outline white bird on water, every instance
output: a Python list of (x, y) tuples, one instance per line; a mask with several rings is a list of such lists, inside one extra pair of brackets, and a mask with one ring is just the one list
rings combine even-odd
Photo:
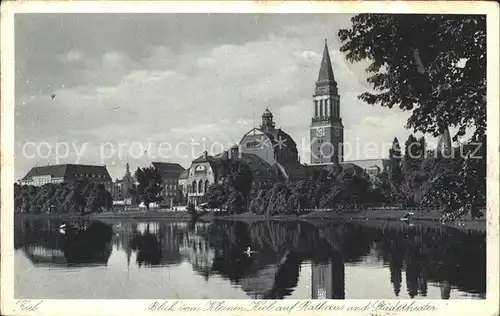
[(59, 232), (64, 235), (66, 232), (66, 224), (63, 224), (59, 226)]
[(247, 250), (244, 252), (246, 255), (251, 256), (251, 254), (257, 252), (250, 249), (252, 248), (249, 246), (248, 246)]

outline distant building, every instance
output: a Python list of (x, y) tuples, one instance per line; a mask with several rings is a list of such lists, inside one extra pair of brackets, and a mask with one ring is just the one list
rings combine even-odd
[(79, 180), (89, 180), (95, 183), (103, 183), (109, 191), (111, 187), (112, 180), (105, 166), (73, 164), (63, 164), (61, 165), (53, 165), (33, 167), (20, 182), (21, 185), (26, 185), (41, 186), (50, 183), (73, 183)]
[(179, 193), (179, 180), (180, 176), (186, 169), (177, 163), (157, 162), (152, 162), (152, 166), (160, 173), (162, 179), (163, 195), (165, 200), (170, 207), (181, 201), (177, 201)]
[(189, 169), (185, 170), (180, 174), (178, 182), (179, 188), (180, 193), (181, 191), (181, 199), (180, 204), (187, 204), (188, 189)]
[(253, 128), (244, 135), (237, 146), (239, 150), (238, 155), (250, 154), (258, 157), (273, 168), (277, 169), (283, 181), (302, 179), (305, 174), (304, 166), (300, 164), (297, 148), (296, 144), (292, 137), (280, 128), (275, 128), (275, 123), (273, 120), (273, 115), (267, 108), (262, 115), (260, 128)]
[(211, 184), (218, 183), (223, 179), (223, 165), (226, 159), (236, 159), (246, 164), (252, 172), (254, 184), (272, 183), (276, 181), (281, 181), (285, 182), (294, 179), (301, 179), (305, 177), (305, 168), (299, 162), (296, 144), (290, 136), (281, 129), (276, 129), (272, 114), (267, 108), (262, 116), (262, 122), (260, 128), (253, 128), (243, 136), (239, 144), (234, 146), (228, 151), (212, 156), (206, 152), (201, 156), (195, 159), (186, 173), (182, 173), (178, 180), (189, 203), (198, 204)]
[(220, 171), (221, 173), (221, 160), (209, 155), (206, 151), (204, 154), (193, 161), (188, 171), (187, 185), (185, 189), (182, 189), (187, 193), (188, 203), (198, 204), (201, 197), (204, 196), (209, 185), (218, 182), (221, 178)]
[(117, 179), (113, 182), (112, 187), (111, 193), (114, 201), (125, 201), (129, 204), (133, 203), (131, 202), (132, 195), (130, 191), (133, 187), (134, 182), (135, 182), (130, 170), (129, 164), (127, 162), (125, 174), (122, 179)]

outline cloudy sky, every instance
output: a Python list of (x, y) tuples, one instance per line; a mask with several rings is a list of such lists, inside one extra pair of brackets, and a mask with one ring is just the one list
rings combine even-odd
[[(345, 129), (345, 141), (355, 148), (368, 143), (389, 144), (396, 135), (403, 143), (409, 133), (404, 128), (408, 114), (396, 109), (391, 110), (367, 105), (357, 99), (357, 95), (367, 90), (365, 64), (349, 64), (339, 51), (338, 30), (350, 26), (350, 15), (328, 15), (172, 14), (17, 14), (15, 20), (16, 52), (16, 167), (15, 176), (20, 179), (32, 166), (58, 163), (104, 163), (114, 178), (122, 176), (127, 159), (133, 169), (147, 165), (151, 160), (177, 162), (188, 168), (191, 160), (206, 149), (210, 152), (220, 150), (220, 146), (238, 142), (246, 131), (259, 123), (261, 114), (267, 106), (274, 113), (276, 124), (290, 134), (298, 144), (302, 162), (309, 162), (308, 132), (312, 110), (312, 94), (320, 63), (325, 37), (328, 41), (335, 75), (341, 98), (341, 113)], [(366, 153), (354, 151), (345, 159), (372, 158), (380, 156), (377, 152)], [(58, 142), (60, 150), (57, 155), (54, 148)]]

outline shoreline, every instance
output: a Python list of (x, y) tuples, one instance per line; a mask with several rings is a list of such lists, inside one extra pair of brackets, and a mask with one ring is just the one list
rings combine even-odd
[[(201, 216), (198, 221), (208, 222), (217, 221), (241, 221), (249, 224), (262, 221), (279, 221), (283, 222), (294, 221), (302, 221), (311, 223), (317, 225), (339, 222), (353, 221), (354, 222), (364, 222), (370, 224), (376, 224), (389, 223), (391, 226), (398, 222), (398, 226), (405, 225), (409, 225), (399, 219), (408, 212), (404, 210), (378, 210), (374, 211), (366, 210), (361, 211), (347, 211), (343, 212), (321, 211), (316, 211), (301, 215), (280, 215), (268, 216), (249, 213), (216, 216), (212, 213)], [(96, 213), (82, 216), (77, 214), (41, 214), (17, 213), (14, 217), (20, 219), (53, 219), (76, 220), (80, 219), (93, 220), (151, 220), (174, 221), (192, 221), (191, 215), (186, 212), (175, 212), (171, 211), (161, 212), (132, 211), (130, 212), (110, 212)], [(411, 223), (441, 227), (453, 227), (462, 230), (473, 230), (486, 231), (486, 219), (463, 219), (454, 223), (441, 224), (440, 219), (441, 213), (438, 211), (428, 211), (414, 214), (411, 219)]]

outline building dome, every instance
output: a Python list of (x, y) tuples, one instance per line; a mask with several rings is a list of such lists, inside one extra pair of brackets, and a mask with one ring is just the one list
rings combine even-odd
[(273, 115), (267, 107), (266, 109), (262, 115), (263, 119), (264, 117), (271, 118), (273, 117)]

